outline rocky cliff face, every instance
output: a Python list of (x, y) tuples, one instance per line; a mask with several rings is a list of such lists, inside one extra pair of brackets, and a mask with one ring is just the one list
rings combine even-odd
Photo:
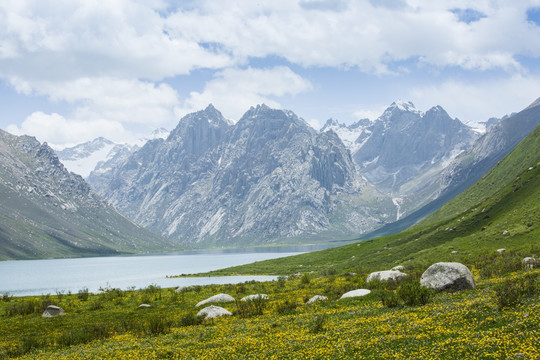
[(0, 258), (22, 258), (68, 256), (129, 252), (166, 246), (167, 242), (137, 226), (119, 214), (102, 199), (90, 189), (89, 185), (79, 176), (69, 172), (65, 169), (52, 149), (46, 144), (41, 144), (34, 138), (26, 136), (17, 137), (0, 130), (0, 199)]
[[(336, 236), (342, 237), (369, 230), (395, 217), (395, 208), (389, 198), (377, 192), (359, 177), (349, 152), (334, 132), (317, 133), (292, 112), (272, 109), (263, 105), (251, 109), (234, 125), (229, 122), (212, 106), (204, 110), (184, 117), (166, 140), (149, 142), (114, 171), (107, 184), (91, 181), (98, 191), (115, 205), (123, 213), (151, 230), (183, 242), (199, 242), (223, 245), (264, 243)], [(92, 174), (91, 179), (100, 178), (100, 174)]]

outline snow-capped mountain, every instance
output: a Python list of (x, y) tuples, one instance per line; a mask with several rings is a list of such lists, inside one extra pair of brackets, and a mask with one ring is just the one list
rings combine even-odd
[(115, 143), (105, 138), (101, 137), (95, 139), (75, 146), (56, 151), (57, 155), (67, 169), (86, 178), (102, 163), (134, 151), (143, 146), (147, 141), (160, 138), (165, 139), (170, 134), (166, 129), (160, 128), (153, 131), (149, 136), (141, 138), (130, 144), (125, 143), (121, 144)]
[(342, 238), (370, 230), (395, 219), (395, 207), (390, 198), (378, 192), (361, 178), (356, 170), (349, 152), (334, 132), (317, 133), (303, 120), (290, 111), (271, 109), (264, 105), (252, 108), (234, 125), (229, 122), (211, 105), (204, 110), (188, 115), (182, 119), (166, 140), (151, 140), (122, 163), (101, 174), (95, 172), (88, 178), (93, 187), (125, 215), (153, 231), (186, 243), (199, 242), (207, 244), (228, 245), (286, 242), (304, 240)]

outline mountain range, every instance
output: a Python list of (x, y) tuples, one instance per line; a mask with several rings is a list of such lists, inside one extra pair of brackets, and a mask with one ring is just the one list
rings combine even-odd
[(49, 147), (28, 136), (18, 137), (1, 132), (1, 171), (2, 202), (0, 209), (0, 253), (3, 258), (20, 258), (104, 254), (170, 249), (184, 243), (199, 246), (222, 246), (333, 241), (362, 236), (369, 238), (399, 231), (417, 222), (472, 184), (494, 166), (540, 123), (540, 99), (522, 111), (503, 118), (488, 120), (486, 133), (482, 135), (450, 116), (439, 105), (425, 112), (418, 111), (411, 102), (392, 103), (375, 122), (365, 119), (348, 126), (330, 119), (321, 131), (316, 131), (291, 111), (272, 109), (264, 105), (253, 107), (236, 123), (224, 118), (213, 106), (183, 117), (170, 133), (163, 131), (139, 146), (116, 144), (103, 138), (60, 151), (61, 158), (74, 170), (84, 174), (88, 183), (81, 177), (68, 171)]
[(276, 110), (263, 105), (252, 108), (235, 124), (225, 119), (219, 111), (210, 105), (204, 110), (188, 115), (182, 119), (166, 140), (152, 140), (118, 167), (111, 168), (110, 172), (94, 172), (87, 178), (96, 191), (106, 198), (123, 214), (156, 233), (186, 243), (202, 243), (206, 245), (254, 244), (342, 238), (373, 229), (395, 218), (395, 207), (390, 198), (369, 185), (356, 170), (351, 156), (337, 135), (332, 132), (317, 133), (303, 120), (290, 111)]

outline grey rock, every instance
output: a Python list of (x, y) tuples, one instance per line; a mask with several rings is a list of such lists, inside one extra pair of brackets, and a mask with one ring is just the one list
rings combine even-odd
[(475, 281), (473, 276), (469, 269), (463, 264), (455, 262), (440, 262), (430, 266), (422, 275), (420, 281), (420, 285), (429, 288), (441, 291), (458, 291), (468, 289), (475, 289), (476, 287)]
[(503, 253), (506, 252), (506, 249), (504, 248), (500, 248), (502, 249), (497, 249), (498, 254), (499, 253)]
[(43, 311), (42, 317), (53, 317), (58, 316), (65, 315), (65, 311), (61, 308), (57, 306), (53, 305), (49, 305), (44, 312)]
[(354, 290), (347, 292), (340, 297), (340, 299), (350, 298), (357, 297), (362, 297), (367, 295), (371, 293), (371, 291), (367, 289), (358, 289)]
[(214, 318), (222, 316), (230, 316), (233, 314), (232, 313), (225, 309), (221, 307), (213, 305), (204, 308), (197, 313), (197, 316), (203, 316), (207, 319)]
[(269, 299), (268, 295), (266, 294), (255, 294), (253, 295), (249, 295), (242, 298), (241, 301), (248, 301), (260, 299), (265, 299), (263, 300)]
[(396, 270), (385, 270), (387, 271), (382, 271), (374, 272), (368, 275), (366, 282), (377, 281), (397, 281), (407, 276), (407, 274), (400, 272), (402, 271)]
[(403, 265), (399, 265), (394, 267), (390, 270), (397, 271), (401, 271), (405, 270), (405, 267)]
[(322, 301), (326, 301), (329, 299), (325, 296), (319, 295), (315, 295), (308, 300), (307, 304), (312, 304), (316, 302)]
[(200, 302), (196, 304), (196, 308), (209, 303), (224, 302), (234, 302), (235, 300), (231, 295), (221, 293), (213, 296)]
[(523, 266), (530, 269), (535, 268), (538, 264), (539, 261), (533, 257), (525, 257), (522, 261)]
[(141, 304), (137, 307), (140, 309), (144, 309), (151, 308), (152, 306), (148, 304)]

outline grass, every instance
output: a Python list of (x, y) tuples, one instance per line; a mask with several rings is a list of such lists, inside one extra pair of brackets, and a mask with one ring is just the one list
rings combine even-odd
[[(366, 273), (317, 276), (312, 274), (308, 284), (299, 275), (273, 282), (193, 287), (178, 293), (171, 289), (149, 288), (141, 290), (111, 291), (96, 295), (91, 293), (85, 301), (76, 294), (51, 295), (44, 297), (13, 298), (0, 302), (0, 359), (14, 358), (31, 359), (159, 359), (163, 358), (180, 359), (202, 358), (209, 359), (251, 358), (306, 359), (344, 358), (365, 359), (396, 358), (484, 359), (503, 358), (531, 359), (540, 357), (537, 334), (540, 330), (539, 270), (500, 268), (498, 272), (485, 272), (486, 276), (480, 275), (482, 269), (474, 268), (478, 289), (454, 293), (434, 293), (427, 299), (417, 300), (419, 271), (410, 268), (411, 278), (399, 284), (380, 286), (371, 294), (362, 298), (337, 300), (346, 290), (365, 286)], [(197, 317), (195, 305), (198, 301), (221, 292), (237, 295), (265, 293), (270, 296), (259, 309), (248, 314), (240, 312), (235, 303), (220, 304), (234, 315), (207, 321)], [(50, 301), (66, 309), (66, 315), (53, 318), (42, 318), (40, 309), (28, 314), (17, 314), (7, 311), (17, 304), (28, 303), (39, 304)], [(379, 290), (395, 296), (399, 301), (389, 305), (380, 300)], [(305, 300), (316, 294), (327, 295), (329, 300), (307, 305)], [(152, 308), (138, 309), (140, 298), (149, 296)], [(502, 305), (500, 299), (509, 294), (518, 294)], [(491, 263), (485, 259), (471, 259), (485, 267)], [(101, 302), (102, 308), (92, 310), (91, 303)], [(517, 253), (500, 255), (518, 257)]]

